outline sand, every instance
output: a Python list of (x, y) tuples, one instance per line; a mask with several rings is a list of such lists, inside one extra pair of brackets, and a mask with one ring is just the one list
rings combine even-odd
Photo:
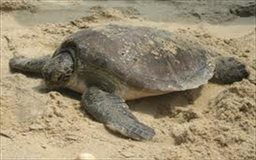
[[(255, 13), (252, 8), (256, 5), (250, 1), (189, 1), (151, 1), (147, 3), (139, 1), (58, 1), (1, 1), (1, 13), (1, 109), (1, 129), (0, 133), (1, 143), (1, 159), (74, 159), (79, 155), (86, 153), (93, 157), (105, 159), (109, 158), (116, 159), (142, 159), (197, 160), (201, 159), (218, 160), (250, 160), (255, 159), (255, 132), (256, 124), (255, 87), (256, 83), (255, 74), (256, 66), (255, 29)], [(133, 114), (140, 120), (155, 129), (157, 135), (150, 141), (141, 142), (130, 140), (108, 132), (102, 124), (95, 121), (80, 107), (80, 95), (67, 90), (57, 91), (49, 91), (43, 84), (41, 79), (17, 73), (10, 73), (8, 63), (13, 56), (23, 55), (29, 57), (37, 57), (53, 53), (56, 48), (65, 37), (79, 30), (107, 23), (112, 23), (136, 25), (143, 25), (161, 28), (195, 39), (210, 49), (215, 50), (215, 56), (220, 55), (237, 57), (246, 64), (250, 74), (248, 78), (230, 85), (224, 85), (209, 83), (197, 89), (181, 92), (170, 93), (166, 95), (141, 99), (128, 102)]]

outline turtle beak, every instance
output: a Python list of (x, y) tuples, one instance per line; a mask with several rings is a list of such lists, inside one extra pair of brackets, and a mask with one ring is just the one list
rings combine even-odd
[(44, 81), (44, 84), (48, 87), (46, 88), (53, 89), (57, 89), (61, 87), (61, 85), (57, 83), (48, 81)]
[(44, 73), (42, 74), (44, 78), (46, 86), (51, 89), (54, 89), (59, 88), (65, 85), (64, 80), (64, 76), (60, 73), (54, 72), (56, 73), (50, 72), (51, 73), (46, 72), (42, 72)]
[(53, 89), (62, 88), (66, 86), (70, 80), (70, 76), (72, 75), (67, 75), (63, 73), (55, 71), (53, 72), (45, 72), (42, 74), (45, 82), (45, 84), (48, 88)]

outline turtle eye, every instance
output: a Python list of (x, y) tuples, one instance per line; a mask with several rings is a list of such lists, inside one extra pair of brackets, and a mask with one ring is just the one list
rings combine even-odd
[(58, 83), (59, 82), (63, 80), (63, 76), (61, 74), (57, 79)]
[(64, 76), (62, 81), (64, 82), (68, 82), (69, 78), (70, 77)]
[(62, 74), (58, 76), (60, 77), (57, 78), (57, 82), (64, 82), (69, 80), (70, 77), (71, 76), (66, 74)]
[(67, 80), (67, 77), (70, 77), (65, 73), (60, 73), (57, 78), (57, 82), (63, 82)]
[(73, 71), (69, 70), (68, 69), (67, 74), (71, 74), (72, 72)]

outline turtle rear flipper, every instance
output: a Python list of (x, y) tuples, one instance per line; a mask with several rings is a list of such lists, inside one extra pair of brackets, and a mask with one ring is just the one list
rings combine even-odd
[(17, 57), (13, 57), (9, 62), (10, 69), (13, 71), (29, 73), (38, 74), (40, 77), (41, 75), (41, 71), (43, 67), (48, 60), (50, 60), (51, 56), (46, 56), (39, 58), (28, 58), (21, 56)]
[(155, 134), (154, 130), (153, 129), (138, 121), (138, 119), (129, 111), (128, 106), (123, 99), (111, 93), (106, 92), (99, 89), (95, 87), (90, 87), (87, 92), (84, 93), (82, 99), (82, 104), (85, 108), (87, 112), (91, 115), (98, 121), (104, 123), (107, 128), (113, 131), (117, 131), (118, 132), (124, 136), (137, 140), (148, 140), (152, 138)]
[(238, 81), (240, 81), (244, 78), (246, 78), (249, 76), (249, 72), (247, 70), (245, 65), (236, 59), (232, 57), (219, 57), (215, 59), (215, 63), (216, 67), (215, 70), (214, 75), (211, 81), (219, 83), (228, 84)]

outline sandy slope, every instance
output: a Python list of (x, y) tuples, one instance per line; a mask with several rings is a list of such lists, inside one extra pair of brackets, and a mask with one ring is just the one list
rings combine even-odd
[[(54, 23), (47, 23), (43, 20), (52, 18), (43, 16), (41, 23), (28, 25), (19, 17), (31, 16), (31, 12), (37, 15), (51, 10), (42, 11), (42, 8), (47, 8), (46, 4), (59, 5), (55, 2), (29, 1), (9, 2), (2, 1), (2, 7), (1, 49), (1, 122), (1, 159), (14, 158), (34, 159), (47, 158), (55, 159), (60, 158), (72, 159), (82, 152), (89, 152), (97, 158), (114, 158), (121, 159), (126, 158), (191, 160), (205, 159), (244, 160), (252, 160), (255, 156), (255, 118), (256, 114), (255, 99), (255, 73), (256, 67), (255, 30), (254, 17), (241, 18), (229, 12), (229, 7), (242, 3), (228, 4), (216, 1), (209, 6), (205, 1), (196, 1), (192, 4), (182, 4), (178, 1), (172, 1), (168, 3), (171, 7), (176, 6), (164, 21), (158, 22), (149, 14), (142, 15), (140, 11), (141, 5), (134, 2), (135, 7), (121, 7), (107, 8), (101, 7), (109, 3), (100, 2), (90, 9), (91, 14), (80, 18), (75, 17), (64, 22)], [(208, 47), (216, 51), (216, 55), (233, 55), (246, 63), (251, 74), (249, 78), (231, 85), (219, 85), (211, 83), (194, 90), (174, 93), (162, 96), (154, 97), (128, 102), (133, 113), (142, 121), (155, 129), (156, 135), (152, 141), (140, 142), (122, 138), (107, 131), (102, 124), (96, 122), (79, 107), (80, 95), (69, 91), (48, 91), (38, 78), (28, 77), (18, 73), (12, 74), (9, 70), (8, 62), (11, 57), (18, 55), (22, 55), (30, 57), (36, 57), (52, 53), (65, 37), (78, 30), (103, 23), (126, 23), (136, 25), (144, 25), (162, 28), (192, 37)], [(88, 5), (79, 1), (66, 1), (62, 6)], [(27, 10), (19, 12), (11, 11), (16, 9)], [(159, 2), (153, 2), (151, 7), (156, 6)], [(243, 5), (249, 3), (245, 0)]]

